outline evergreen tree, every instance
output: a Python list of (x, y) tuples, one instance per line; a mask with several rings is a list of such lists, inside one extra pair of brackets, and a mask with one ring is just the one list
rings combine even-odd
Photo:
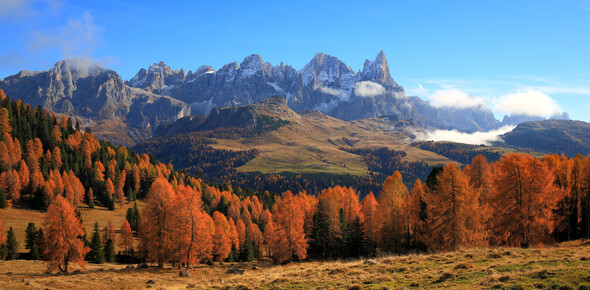
[(35, 244), (37, 248), (39, 253), (39, 258), (37, 259), (44, 259), (44, 255), (43, 254), (45, 247), (45, 240), (44, 233), (42, 229), (43, 228), (39, 228), (36, 235), (36, 239)]
[(87, 255), (87, 260), (94, 263), (104, 263), (105, 261), (105, 252), (104, 254), (98, 223), (95, 223), (95, 227), (93, 233), (92, 239), (90, 243), (90, 250)]
[(8, 207), (8, 203), (6, 197), (6, 196), (2, 188), (0, 188), (0, 209), (3, 209)]
[(17, 259), (18, 258), (19, 250), (19, 243), (17, 240), (12, 227), (10, 227), (7, 236), (6, 240), (7, 254), (6, 258), (9, 260)]
[(334, 257), (337, 255), (338, 243), (338, 239), (337, 234), (333, 231), (333, 227), (331, 227), (331, 223), (330, 216), (327, 214), (329, 210), (327, 209), (328, 205), (326, 200), (320, 199), (318, 202), (316, 213), (314, 214), (313, 221), (311, 239), (309, 245), (309, 253), (311, 257), (318, 258), (323, 258)]
[(340, 208), (339, 212), (340, 224), (341, 231), (340, 246), (340, 256), (343, 257), (347, 257), (349, 253), (349, 238), (348, 225), (345, 213), (343, 208)]
[(104, 248), (105, 258), (106, 262), (114, 262), (115, 260), (115, 250), (114, 243), (112, 239), (108, 239), (106, 244)]
[(245, 241), (241, 251), (240, 254), (239, 260), (241, 261), (252, 262), (254, 259), (254, 251), (252, 243), (250, 236), (250, 234), (247, 230)]
[(236, 248), (234, 244), (232, 244), (230, 253), (229, 254), (227, 258), (227, 261), (230, 262), (234, 262), (238, 260), (239, 256), (238, 250)]
[(134, 203), (134, 207), (128, 209), (126, 214), (126, 218), (129, 223), (131, 228), (134, 232), (138, 230), (138, 226), (140, 219), (140, 215), (139, 211), (137, 207), (137, 203)]
[(366, 241), (364, 235), (364, 229), (360, 217), (356, 216), (350, 224), (348, 228), (348, 257), (358, 258), (362, 256), (366, 256), (368, 253), (368, 249)]
[(137, 207), (137, 203), (134, 203), (133, 211), (134, 217), (134, 226), (132, 226), (132, 229), (136, 231), (138, 230), (139, 223), (141, 219), (140, 217), (140, 213)]
[(30, 255), (30, 259), (36, 260), (40, 258), (40, 254), (39, 249), (37, 243), (38, 237), (37, 239), (38, 231), (34, 223), (30, 222), (32, 223), (29, 223), (27, 228), (25, 232), (25, 248), (30, 250), (29, 257)]

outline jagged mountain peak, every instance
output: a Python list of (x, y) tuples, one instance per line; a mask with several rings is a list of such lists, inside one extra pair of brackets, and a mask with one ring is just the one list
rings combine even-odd
[(98, 71), (102, 71), (106, 70), (101, 64), (97, 62), (90, 59), (82, 58), (72, 58), (59, 61), (50, 69), (50, 73), (57, 73), (61, 74), (66, 73), (71, 74), (78, 78), (84, 78)]
[(333, 84), (341, 79), (348, 81), (354, 77), (355, 73), (351, 68), (336, 57), (319, 52), (314, 57), (310, 62), (306, 64), (300, 72), (302, 76), (305, 85), (313, 84), (313, 86), (323, 86)]
[(252, 55), (245, 57), (243, 61), (240, 65), (240, 68), (243, 69), (251, 68), (260, 69), (262, 68), (263, 62), (261, 56), (257, 54), (252, 54)]
[(126, 84), (132, 87), (141, 88), (151, 91), (161, 89), (171, 85), (177, 84), (185, 80), (186, 78), (185, 70), (183, 69), (173, 71), (167, 64), (162, 61), (150, 65), (147, 71), (142, 67), (137, 74), (130, 80)]
[(376, 82), (383, 85), (387, 88), (394, 88), (398, 87), (397, 82), (396, 84), (391, 76), (385, 54), (382, 49), (378, 54), (375, 60), (371, 61), (367, 59), (364, 64), (363, 69), (360, 75), (360, 81), (369, 81)]
[(198, 68), (197, 69), (194, 73), (190, 70), (189, 71), (186, 76), (185, 80), (188, 81), (193, 81), (198, 77), (202, 75), (207, 74), (214, 73), (215, 71), (211, 66), (207, 65), (203, 65)]
[(232, 62), (225, 65), (220, 69), (217, 71), (221, 73), (226, 72), (237, 71), (239, 68), (239, 66), (237, 62)]
[(242, 78), (246, 78), (251, 77), (259, 72), (263, 70), (265, 65), (260, 55), (256, 54), (252, 54), (244, 59), (244, 60), (240, 65), (239, 67), (240, 71), (240, 75)]

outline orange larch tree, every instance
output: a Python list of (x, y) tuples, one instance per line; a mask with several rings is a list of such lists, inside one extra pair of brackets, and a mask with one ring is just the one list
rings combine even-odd
[(238, 219), (238, 221), (236, 223), (236, 229), (238, 236), (239, 244), (243, 246), (246, 238), (246, 226), (244, 222), (240, 219)]
[(213, 256), (216, 261), (221, 261), (227, 258), (231, 250), (231, 242), (228, 236), (227, 232), (229, 232), (229, 226), (228, 222), (226, 218), (221, 212), (215, 211), (212, 216), (215, 226), (213, 240)]
[(67, 200), (59, 194), (48, 207), (46, 217), (45, 242), (45, 256), (49, 263), (49, 271), (59, 270), (67, 273), (69, 264), (74, 263), (85, 267), (84, 256), (90, 249), (86, 247), (82, 238), (84, 234), (83, 226), (80, 220), (77, 216), (75, 209)]
[(378, 243), (381, 248), (387, 251), (400, 252), (407, 241), (407, 226), (406, 205), (409, 195), (407, 187), (404, 184), (400, 172), (396, 171), (393, 175), (388, 177), (384, 183), (382, 190), (378, 198), (378, 219), (379, 227)]
[(378, 204), (374, 196), (373, 192), (371, 192), (362, 200), (361, 205), (360, 217), (363, 224), (364, 231), (364, 235), (367, 240), (369, 252), (371, 255), (375, 254), (376, 246), (376, 242), (378, 234), (378, 215), (377, 217)]
[(129, 223), (127, 219), (125, 219), (122, 225), (120, 230), (120, 234), (119, 245), (123, 247), (125, 252), (123, 253), (128, 254), (130, 249), (133, 249), (133, 240), (132, 231)]
[(199, 262), (205, 258), (211, 257), (212, 253), (212, 238), (214, 231), (211, 218), (202, 211), (202, 201), (200, 192), (189, 186), (179, 185), (176, 189), (177, 202), (176, 205), (178, 212), (176, 231), (177, 239), (179, 246), (179, 262), (185, 264), (187, 268), (192, 264)]
[(427, 198), (429, 221), (428, 230), (428, 237), (426, 241), (428, 248), (433, 251), (454, 250), (463, 247), (483, 246), (487, 237), (484, 225), (484, 218), (478, 214), (480, 211), (480, 206), (477, 192), (472, 189), (467, 178), (463, 173), (453, 162), (444, 167), (442, 173), (438, 176), (436, 189)]
[(274, 251), (273, 256), (274, 260), (279, 262), (290, 261), (294, 258), (301, 260), (306, 259), (307, 249), (307, 240), (305, 236), (304, 224), (305, 216), (298, 197), (295, 196), (289, 191), (282, 193), (282, 196), (277, 198), (273, 210), (273, 220), (276, 226), (275, 232), (278, 232), (278, 237), (275, 241)]
[(344, 211), (346, 218), (347, 224), (351, 224), (354, 219), (359, 216), (360, 205), (359, 200), (359, 196), (352, 187), (346, 188), (348, 187), (343, 187), (339, 190), (341, 191), (340, 206)]
[(552, 210), (555, 206), (558, 196), (555, 194), (556, 190), (553, 185), (553, 176), (545, 164), (527, 154), (518, 154), (512, 153), (503, 156), (498, 164), (498, 172), (494, 179), (495, 192), (491, 200), (491, 205), (495, 211), (491, 221), (491, 227), (493, 240), (496, 244), (503, 243), (513, 246), (527, 247), (532, 244), (542, 243), (549, 239), (553, 227), (552, 216)]
[(175, 243), (172, 232), (174, 228), (174, 223), (177, 213), (174, 207), (175, 193), (170, 183), (164, 178), (156, 178), (148, 191), (145, 202), (145, 205), (141, 215), (142, 218), (140, 228), (142, 247), (146, 252), (147, 261), (156, 262), (160, 268), (169, 258)]

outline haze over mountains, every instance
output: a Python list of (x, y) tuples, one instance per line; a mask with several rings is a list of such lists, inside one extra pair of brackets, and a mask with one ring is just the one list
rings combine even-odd
[(24, 71), (0, 81), (0, 86), (10, 97), (19, 98), (35, 106), (40, 105), (51, 111), (80, 118), (84, 126), (88, 126), (100, 136), (121, 144), (129, 145), (150, 137), (159, 125), (172, 122), (192, 114), (208, 115), (214, 108), (247, 105), (278, 95), (286, 97), (288, 107), (297, 112), (316, 110), (333, 117), (347, 121), (387, 116), (390, 120), (409, 120), (425, 129), (455, 129), (466, 132), (485, 131), (529, 120), (529, 116), (509, 118), (501, 122), (494, 118), (492, 111), (486, 106), (463, 108), (433, 106), (420, 98), (407, 96), (404, 90), (391, 76), (385, 54), (382, 50), (374, 60), (366, 60), (362, 70), (356, 72), (337, 58), (321, 53), (316, 54), (311, 61), (299, 70), (283, 63), (275, 65), (263, 61), (259, 55), (248, 56), (240, 64), (233, 62), (225, 65), (217, 71), (209, 66), (202, 66), (194, 71), (173, 70), (163, 62), (155, 63), (147, 69), (140, 69), (136, 76), (125, 82), (116, 72), (89, 61), (77, 59), (62, 60), (46, 71), (38, 72)]

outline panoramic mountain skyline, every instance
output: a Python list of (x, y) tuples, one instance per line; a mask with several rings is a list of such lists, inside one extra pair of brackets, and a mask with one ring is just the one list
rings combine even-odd
[(586, 1), (539, 3), (535, 1), (480, 3), (465, 2), (445, 4), (432, 1), (402, 2), (372, 2), (363, 6), (338, 2), (306, 3), (234, 3), (229, 5), (189, 3), (165, 6), (152, 2), (143, 3), (105, 1), (83, 5), (66, 1), (34, 1), (20, 0), (7, 2), (0, 11), (0, 24), (5, 27), (4, 46), (0, 48), (0, 78), (5, 78), (22, 70), (44, 70), (63, 58), (86, 57), (98, 61), (106, 67), (118, 71), (123, 80), (130, 80), (140, 68), (162, 60), (173, 69), (195, 70), (202, 65), (209, 65), (216, 70), (233, 61), (239, 62), (248, 55), (259, 54), (264, 60), (276, 65), (285, 62), (300, 70), (318, 52), (338, 57), (355, 71), (362, 70), (364, 60), (382, 49), (387, 53), (392, 76), (406, 91), (408, 95), (430, 100), (435, 106), (477, 106), (485, 102), (494, 112), (497, 119), (502, 120), (504, 113), (523, 113), (549, 116), (556, 112), (568, 112), (572, 119), (590, 121), (590, 104), (585, 98), (590, 94), (589, 57), (586, 52), (590, 43), (590, 4)]

